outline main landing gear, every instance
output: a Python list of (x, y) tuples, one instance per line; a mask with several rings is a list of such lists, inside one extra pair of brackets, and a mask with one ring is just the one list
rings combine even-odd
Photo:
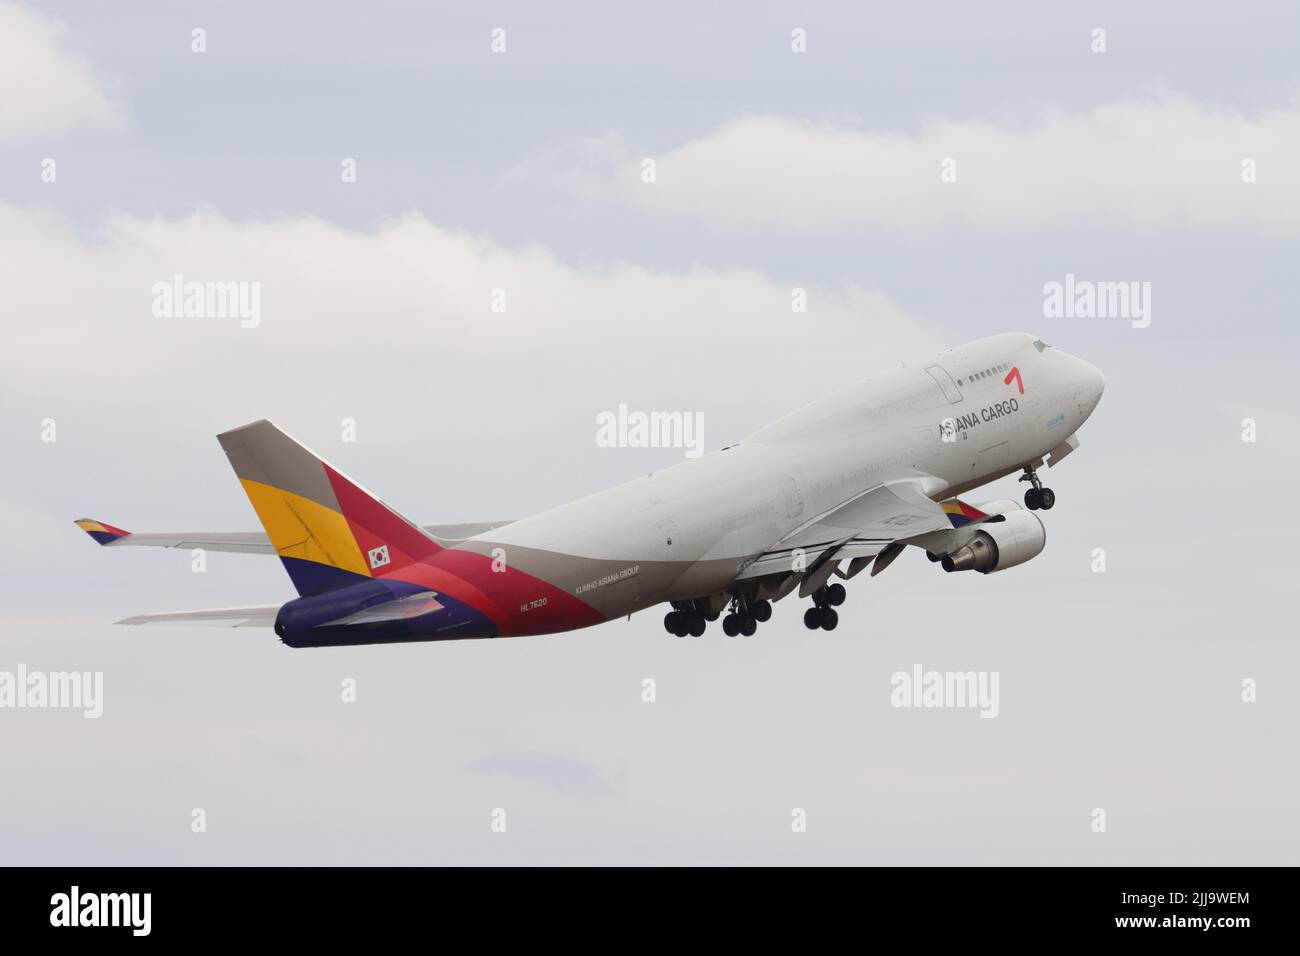
[(834, 608), (842, 604), (846, 597), (846, 590), (842, 584), (835, 583), (819, 589), (811, 594), (814, 605), (805, 611), (804, 620), (805, 626), (811, 630), (820, 629), (828, 631), (834, 630), (838, 623), (838, 613)]
[(719, 615), (718, 611), (712, 610), (708, 601), (703, 599), (694, 601), (673, 601), (673, 610), (665, 614), (664, 625), (666, 631), (680, 638), (688, 636), (701, 637), (705, 632), (707, 623), (716, 620)]
[(758, 623), (765, 622), (771, 618), (772, 610), (770, 602), (766, 600), (751, 601), (737, 597), (732, 597), (731, 610), (722, 620), (723, 633), (730, 637), (740, 635), (748, 637), (756, 633)]
[[(664, 625), (666, 631), (680, 638), (688, 636), (699, 637), (705, 633), (707, 623), (718, 619), (720, 612), (710, 609), (708, 601), (701, 599), (696, 601), (673, 602), (673, 610), (665, 614)], [(751, 636), (756, 633), (757, 625), (770, 619), (772, 612), (771, 602), (765, 600), (753, 601), (733, 595), (730, 604), (730, 611), (722, 620), (723, 631), (728, 636)]]
[(667, 632), (681, 638), (688, 636), (698, 637), (704, 634), (707, 622), (704, 616), (692, 611), (674, 610), (666, 614), (664, 620), (664, 627)]
[(1030, 510), (1050, 510), (1054, 505), (1056, 500), (1054, 492), (1049, 488), (1043, 487), (1034, 467), (1027, 465), (1018, 481), (1027, 481), (1031, 483), (1031, 487), (1025, 493), (1024, 498), (1025, 506)]

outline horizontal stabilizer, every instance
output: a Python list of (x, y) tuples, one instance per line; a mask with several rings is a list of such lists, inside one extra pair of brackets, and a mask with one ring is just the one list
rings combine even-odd
[[(115, 623), (125, 625), (167, 624), (174, 625), (200, 625), (224, 627), (274, 627), (282, 604), (258, 606), (148, 613), (130, 617)], [(404, 597), (384, 602), (323, 622), (320, 626), (332, 626), (382, 623), (408, 620), (442, 609), (443, 605), (433, 591), (420, 591)]]
[(273, 627), (281, 604), (257, 606), (138, 614), (115, 623), (125, 625), (168, 624), (191, 625), (202, 625), (226, 627)]

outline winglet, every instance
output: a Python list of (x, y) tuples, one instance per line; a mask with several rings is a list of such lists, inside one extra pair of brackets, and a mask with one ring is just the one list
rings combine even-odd
[(958, 528), (970, 523), (986, 519), (990, 516), (957, 498), (942, 501), (941, 506), (954, 528)]
[(109, 545), (129, 535), (129, 532), (111, 525), (88, 518), (77, 519), (75, 524), (88, 534), (101, 545)]

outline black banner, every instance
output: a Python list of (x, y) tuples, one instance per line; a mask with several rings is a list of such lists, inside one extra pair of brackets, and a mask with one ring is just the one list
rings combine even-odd
[(279, 937), (329, 944), (433, 933), (455, 939), (464, 931), (532, 940), (536, 945), (552, 945), (556, 935), (659, 940), (666, 931), (715, 934), (725, 926), (728, 937), (772, 942), (786, 932), (799, 938), (847, 934), (864, 942), (901, 935), (926, 943), (948, 940), (985, 944), (1001, 940), (1132, 938), (1140, 944), (1178, 944), (1203, 939), (1226, 945), (1283, 931), (1293, 872), (1275, 869), (975, 869), (674, 869), (552, 872), (487, 870), (278, 868), (31, 868), (4, 870), (0, 910), (7, 941), (57, 942), (74, 934), (80, 943), (144, 941), (230, 942)]

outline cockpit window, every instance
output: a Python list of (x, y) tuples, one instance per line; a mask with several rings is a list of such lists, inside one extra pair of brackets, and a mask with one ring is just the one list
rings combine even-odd
[(1049, 347), (1047, 344), (1040, 339), (1036, 339), (1033, 344), (1037, 351), (1041, 353), (1042, 352)]

